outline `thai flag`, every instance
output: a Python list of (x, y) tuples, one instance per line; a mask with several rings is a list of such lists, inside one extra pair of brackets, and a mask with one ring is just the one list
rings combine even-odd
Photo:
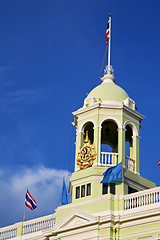
[(107, 46), (109, 41), (110, 35), (110, 16), (109, 18), (107, 28), (105, 37), (106, 41)]
[(25, 205), (32, 210), (36, 208), (37, 206), (36, 202), (29, 192), (28, 189), (27, 189), (25, 201)]
[(160, 159), (157, 163), (157, 166), (160, 165)]

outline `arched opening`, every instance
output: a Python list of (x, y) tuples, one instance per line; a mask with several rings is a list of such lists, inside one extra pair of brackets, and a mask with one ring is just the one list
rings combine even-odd
[(93, 144), (94, 140), (94, 126), (92, 122), (89, 122), (85, 124), (84, 129), (83, 141), (83, 143), (86, 137), (86, 133), (88, 130), (88, 137), (90, 141), (91, 144)]
[(133, 150), (134, 152), (133, 145), (133, 126), (129, 124), (127, 124), (125, 130), (126, 128), (125, 137), (125, 165), (127, 169), (131, 171), (135, 171), (135, 159), (133, 159)]
[(132, 155), (133, 151), (132, 153), (133, 147), (133, 140), (132, 138), (133, 134), (132, 127), (129, 125), (126, 126), (125, 141), (125, 155), (131, 158), (133, 154)]
[(115, 165), (117, 164), (118, 156), (118, 129), (117, 125), (114, 121), (110, 120), (107, 120), (102, 123), (101, 136), (101, 158), (100, 160), (101, 164), (110, 165)]

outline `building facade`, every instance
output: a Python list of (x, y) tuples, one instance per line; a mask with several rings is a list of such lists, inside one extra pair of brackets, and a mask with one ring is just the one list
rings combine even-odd
[[(75, 168), (70, 180), (71, 203), (58, 207), (52, 215), (47, 216), (16, 224), (0, 229), (0, 239), (29, 239), (62, 240), (110, 240), (114, 239), (135, 240), (142, 240), (160, 239), (160, 187), (156, 187), (154, 183), (142, 177), (139, 172), (139, 130), (144, 116), (137, 112), (134, 102), (122, 88), (115, 84), (115, 78), (111, 73), (105, 73), (102, 79), (102, 83), (90, 92), (84, 102), (83, 107), (74, 112), (74, 125), (76, 128), (76, 139)], [(106, 170), (116, 166), (121, 163), (122, 165), (122, 178), (117, 181), (113, 181), (101, 183)]]

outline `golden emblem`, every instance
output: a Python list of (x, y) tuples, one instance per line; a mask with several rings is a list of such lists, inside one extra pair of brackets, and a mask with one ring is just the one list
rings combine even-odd
[(82, 169), (92, 166), (93, 162), (93, 159), (94, 161), (96, 157), (96, 153), (93, 145), (91, 145), (90, 140), (88, 138), (88, 131), (86, 131), (86, 137), (84, 141), (83, 147), (81, 148), (79, 154), (78, 152), (77, 163), (81, 169)]

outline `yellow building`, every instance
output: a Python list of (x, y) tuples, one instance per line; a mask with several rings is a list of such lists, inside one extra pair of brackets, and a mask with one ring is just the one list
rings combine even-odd
[[(112, 69), (110, 65), (110, 55), (108, 58), (108, 64), (101, 84), (92, 90), (84, 101), (83, 107), (74, 112), (74, 125), (76, 128), (76, 138), (75, 167), (70, 180), (71, 203), (57, 207), (54, 214), (24, 222), (17, 223), (0, 229), (0, 240), (10, 239), (55, 240), (121, 240), (145, 240), (160, 239), (160, 187), (156, 187), (154, 183), (140, 176), (139, 167), (139, 130), (144, 116), (137, 112), (134, 102), (122, 88), (115, 84), (116, 79), (112, 73)], [(110, 39), (109, 41), (109, 54), (110, 52)]]
[[(102, 79), (102, 83), (90, 92), (84, 102), (83, 107), (74, 112), (74, 125), (76, 128), (76, 142), (75, 169), (70, 180), (71, 203), (57, 208), (54, 214), (5, 227), (0, 229), (0, 239), (32, 239), (73, 240), (100, 240), (119, 239), (134, 240), (141, 239), (145, 240), (156, 239), (160, 239), (160, 187), (156, 187), (154, 183), (140, 176), (139, 169), (139, 129), (144, 116), (137, 112), (135, 108), (135, 101), (131, 99), (125, 91), (115, 84), (115, 79), (113, 74), (105, 73)], [(103, 174), (107, 169), (115, 166), (122, 162), (122, 178), (117, 181), (102, 183)]]

